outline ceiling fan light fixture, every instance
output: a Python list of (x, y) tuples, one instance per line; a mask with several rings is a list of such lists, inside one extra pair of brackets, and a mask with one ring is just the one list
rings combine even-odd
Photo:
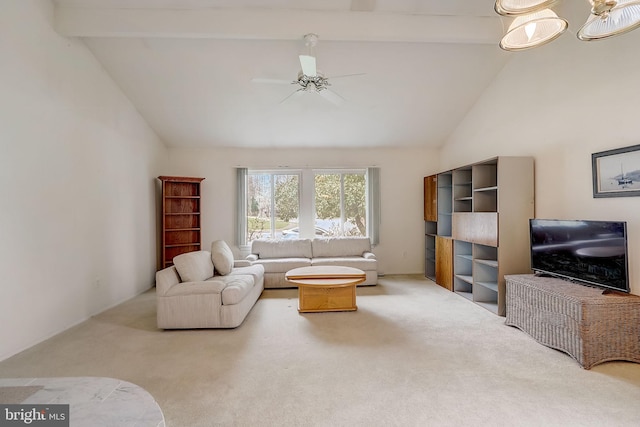
[(569, 23), (564, 19), (560, 18), (550, 9), (544, 9), (544, 10), (516, 17), (505, 34), (500, 43), (501, 48), (508, 51), (516, 51), (523, 50), (543, 45), (554, 40), (566, 31)]
[(494, 8), (497, 13), (504, 16), (516, 16), (530, 13), (549, 8), (559, 0), (496, 0)]
[(623, 0), (613, 1), (597, 0), (591, 2), (593, 6), (591, 14), (584, 25), (578, 31), (577, 36), (580, 40), (587, 41), (591, 41), (598, 40), (625, 33), (634, 29), (640, 27), (640, 0)]
[(305, 35), (304, 34), (303, 38), (305, 45), (305, 54), (309, 56), (315, 57), (316, 56), (315, 49), (317, 45), (319, 40), (319, 36), (313, 33), (309, 33)]
[[(296, 79), (292, 81), (260, 78), (252, 79), (253, 82), (260, 83), (294, 84), (300, 87), (282, 100), (281, 104), (293, 97), (303, 96), (304, 94), (313, 93), (317, 94), (334, 104), (339, 105), (343, 103), (345, 99), (328, 88), (332, 85), (322, 71), (317, 68), (317, 63), (315, 54), (313, 51), (318, 42), (318, 35), (311, 33), (304, 35), (305, 46), (308, 52), (299, 55), (301, 70), (297, 75)], [(364, 73), (348, 74), (335, 76), (331, 78), (356, 76)]]

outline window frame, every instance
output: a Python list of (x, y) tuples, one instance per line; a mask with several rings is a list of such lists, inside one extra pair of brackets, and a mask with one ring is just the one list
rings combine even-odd
[[(314, 227), (316, 219), (315, 198), (315, 177), (318, 175), (340, 175), (340, 232), (343, 237), (345, 230), (346, 217), (345, 208), (345, 196), (344, 192), (345, 184), (345, 175), (363, 175), (365, 180), (364, 186), (365, 196), (365, 219), (369, 217), (368, 212), (369, 208), (367, 204), (368, 195), (367, 176), (367, 168), (340, 168), (338, 169), (312, 169), (314, 185), (313, 203), (313, 213)], [(369, 229), (368, 222), (367, 220), (366, 237), (369, 237)]]
[[(344, 200), (344, 175), (365, 173), (365, 195), (366, 237), (370, 238), (374, 246), (379, 243), (379, 219), (380, 215), (379, 176), (379, 168), (372, 168), (299, 168), (295, 169), (251, 168), (237, 168), (237, 215), (236, 228), (237, 244), (240, 249), (247, 250), (251, 245), (251, 241), (248, 241), (248, 214), (247, 210), (248, 182), (249, 174), (291, 175), (298, 175), (298, 225), (300, 238), (315, 238), (315, 174), (341, 174), (341, 228), (345, 223)], [(275, 215), (271, 220), (272, 234), (275, 220)], [(275, 192), (271, 191), (272, 203), (274, 203)], [(272, 190), (275, 183), (272, 179)]]
[[(270, 236), (275, 236), (276, 230), (275, 187), (276, 183), (274, 177), (278, 175), (297, 176), (298, 178), (298, 217), (300, 217), (301, 203), (300, 199), (302, 191), (301, 188), (302, 178), (302, 174), (300, 170), (268, 169), (248, 169), (247, 170), (247, 186), (245, 189), (245, 199), (247, 202), (249, 177), (252, 175), (270, 175), (270, 204), (271, 208), (270, 221), (270, 228), (269, 230)], [(243, 219), (245, 232), (245, 236), (244, 246), (248, 246), (252, 243), (247, 239), (249, 238), (248, 221), (247, 222), (248, 212), (246, 212)]]

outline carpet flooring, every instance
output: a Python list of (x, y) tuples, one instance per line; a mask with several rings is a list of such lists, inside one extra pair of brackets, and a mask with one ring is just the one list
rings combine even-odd
[(298, 314), (296, 289), (266, 290), (241, 327), (230, 330), (195, 330), (161, 331), (155, 327), (155, 293), (153, 289), (0, 363), (0, 377), (102, 376), (123, 379), (145, 388), (156, 399), (164, 413), (167, 426), (635, 426), (640, 425), (640, 364), (612, 361), (584, 371), (569, 355), (540, 345), (522, 331), (503, 325), (505, 320), (419, 276), (396, 276), (381, 278), (378, 286), (357, 288), (358, 312)]
[(42, 386), (0, 386), (0, 403), (5, 404), (19, 404), (43, 388)]

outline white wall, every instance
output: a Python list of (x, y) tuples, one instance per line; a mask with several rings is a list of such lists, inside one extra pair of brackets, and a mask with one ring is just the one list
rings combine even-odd
[[(202, 184), (203, 248), (207, 248), (213, 240), (222, 239), (231, 245), (235, 245), (235, 208), (236, 204), (235, 187), (236, 180), (235, 167), (272, 168), (287, 166), (294, 168), (326, 168), (330, 167), (363, 168), (371, 166), (381, 167), (381, 230), (380, 243), (374, 250), (379, 260), (379, 270), (385, 274), (404, 273), (422, 273), (424, 266), (424, 233), (422, 177), (437, 171), (438, 150), (414, 149), (369, 149), (365, 150), (327, 149), (180, 149), (170, 149), (170, 166), (167, 174), (206, 177)], [(239, 251), (234, 247), (237, 256)]]
[(156, 264), (156, 177), (166, 161), (166, 149), (82, 42), (61, 38), (52, 29), (53, 7), (49, 0), (3, 0), (0, 4), (0, 192), (1, 199), (0, 224), (0, 360), (10, 356), (152, 286)]
[[(441, 167), (445, 169), (499, 155), (530, 155), (535, 157), (536, 216), (543, 218), (614, 220), (628, 221), (631, 289), (633, 293), (640, 294), (640, 268), (637, 262), (640, 256), (640, 198), (634, 197), (596, 199), (592, 197), (591, 153), (640, 144), (640, 122), (638, 115), (640, 57), (638, 53), (640, 29), (622, 36), (590, 43), (578, 41), (574, 33), (586, 18), (588, 6), (577, 4), (566, 15), (572, 24), (567, 34), (548, 45), (532, 50), (513, 53), (511, 59), (447, 142), (441, 153)], [(583, 13), (571, 13), (580, 9)]]

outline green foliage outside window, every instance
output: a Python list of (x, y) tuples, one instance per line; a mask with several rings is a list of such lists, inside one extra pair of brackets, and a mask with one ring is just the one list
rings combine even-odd
[[(365, 174), (343, 174), (344, 186), (344, 211), (345, 220), (355, 226), (359, 233), (350, 233), (366, 236), (366, 197)], [(341, 218), (341, 202), (340, 198), (341, 190), (341, 174), (323, 174), (315, 176), (315, 202), (316, 214), (318, 218), (323, 219)]]
[(299, 212), (299, 194), (298, 175), (277, 175), (275, 178), (275, 208), (276, 216), (283, 221), (288, 222), (292, 219), (298, 218)]
[[(291, 228), (296, 224), (300, 214), (300, 175), (271, 173), (263, 173), (249, 174), (247, 185), (247, 223), (248, 241), (263, 237), (278, 238), (283, 230)], [(333, 224), (328, 231), (330, 235), (355, 235), (366, 236), (366, 179), (364, 173), (337, 173), (315, 174), (315, 217)], [(345, 224), (340, 223), (343, 219)]]

